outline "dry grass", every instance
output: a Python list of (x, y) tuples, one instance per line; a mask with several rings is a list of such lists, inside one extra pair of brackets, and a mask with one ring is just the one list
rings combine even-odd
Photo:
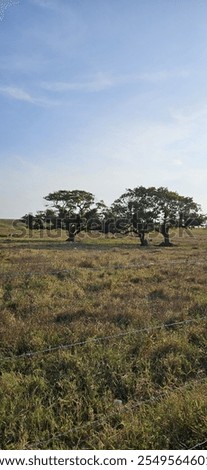
[[(179, 237), (178, 232), (174, 239), (177, 246), (167, 249), (159, 246), (160, 239), (156, 239), (148, 248), (139, 248), (135, 238), (97, 239), (85, 238), (74, 244), (65, 243), (63, 239), (38, 239), (38, 232), (33, 239), (26, 237), (17, 240), (5, 238), (0, 243), (0, 296), (1, 300), (0, 325), (1, 359), (0, 398), (1, 449), (158, 449), (189, 448), (206, 439), (207, 371), (206, 349), (207, 345), (207, 296), (205, 289), (207, 266), (207, 243), (205, 230), (194, 230), (194, 237)], [(84, 344), (47, 352), (41, 350), (79, 342)], [(33, 352), (37, 355), (18, 357)], [(111, 338), (96, 341), (106, 336)]]

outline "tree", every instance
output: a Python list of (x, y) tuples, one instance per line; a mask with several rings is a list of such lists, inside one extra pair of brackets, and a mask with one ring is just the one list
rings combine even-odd
[(157, 222), (160, 232), (163, 236), (164, 240), (162, 244), (165, 246), (171, 246), (172, 244), (170, 241), (170, 228), (174, 227), (178, 228), (188, 228), (201, 225), (205, 219), (205, 216), (201, 214), (201, 208), (199, 204), (195, 203), (191, 197), (180, 196), (177, 192), (169, 191), (168, 188), (162, 187), (158, 187), (155, 192), (155, 199), (157, 204), (158, 210), (158, 214)]
[(158, 215), (158, 209), (157, 202), (154, 196), (156, 190), (154, 187), (146, 188), (142, 186), (132, 189), (127, 189), (125, 193), (120, 196), (117, 200), (115, 200), (111, 207), (113, 213), (119, 221), (119, 226), (122, 220), (122, 226), (125, 225), (125, 233), (133, 232), (140, 238), (141, 246), (145, 246), (147, 242), (145, 238), (146, 233), (152, 230), (154, 225), (154, 221)]
[(31, 214), (25, 214), (21, 219), (29, 229), (31, 232), (31, 230), (35, 230), (53, 228), (57, 228), (56, 223), (57, 218), (55, 213), (54, 211), (50, 209), (46, 209), (46, 211), (39, 211), (34, 215), (30, 213)]
[(64, 190), (60, 190), (49, 194), (44, 198), (47, 201), (52, 203), (52, 207), (55, 209), (57, 217), (61, 220), (61, 223), (64, 223), (69, 236), (68, 241), (75, 241), (75, 236), (83, 230), (87, 231), (93, 228), (94, 221), (98, 221), (98, 226), (100, 229), (100, 222), (99, 218), (102, 210), (106, 207), (103, 201), (95, 203), (95, 197), (92, 193), (81, 190), (74, 190), (70, 191)]
[(95, 202), (95, 197), (92, 193), (81, 190), (61, 190), (50, 193), (44, 198), (51, 206), (44, 211), (38, 211), (36, 215), (26, 214), (22, 219), (31, 230), (35, 229), (52, 229), (63, 228), (67, 230), (68, 234), (68, 241), (74, 241), (76, 235), (82, 231), (98, 231), (107, 234), (110, 232), (114, 234), (118, 233), (125, 234), (132, 232), (136, 234), (140, 240), (141, 246), (147, 245), (146, 234), (154, 230), (161, 233), (164, 239), (163, 246), (171, 246), (170, 235), (170, 229), (176, 227), (188, 230), (193, 227), (202, 225), (206, 218), (201, 212), (199, 204), (195, 203), (192, 197), (181, 196), (176, 192), (170, 191), (165, 187), (147, 187), (139, 186), (132, 189), (128, 189), (108, 208), (103, 201)]
[(168, 188), (162, 187), (157, 188), (153, 187), (147, 188), (140, 186), (133, 189), (129, 189), (116, 200), (114, 202), (111, 207), (114, 216), (120, 220), (125, 224), (125, 231), (132, 231), (138, 235), (142, 246), (146, 245), (145, 235), (153, 229), (160, 232), (164, 239), (163, 246), (171, 246), (170, 237), (170, 228), (177, 227), (187, 228), (201, 225), (205, 219), (201, 212), (200, 206), (193, 201), (193, 198), (181, 196), (177, 192), (169, 191)]
[(33, 214), (29, 213), (27, 214), (25, 214), (21, 219), (22, 222), (25, 223), (26, 227), (30, 228), (29, 229), (29, 230), (33, 230), (34, 221), (34, 217)]

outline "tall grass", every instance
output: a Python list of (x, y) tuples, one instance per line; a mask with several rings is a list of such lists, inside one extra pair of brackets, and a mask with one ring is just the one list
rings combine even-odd
[(177, 239), (177, 246), (167, 249), (152, 245), (148, 248), (140, 249), (134, 239), (92, 241), (88, 239), (73, 244), (66, 244), (61, 240), (47, 241), (43, 245), (40, 240), (2, 240), (0, 247), (0, 294), (1, 300), (0, 323), (0, 447), (4, 449), (187, 449), (206, 439), (207, 373), (206, 349), (207, 345), (207, 296), (205, 289), (207, 267), (205, 231), (196, 230), (193, 238)]

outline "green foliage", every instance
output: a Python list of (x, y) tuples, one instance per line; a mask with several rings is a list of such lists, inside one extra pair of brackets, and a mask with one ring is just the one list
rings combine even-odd
[(199, 226), (207, 219), (202, 213), (199, 205), (195, 203), (191, 197), (185, 197), (164, 187), (157, 188), (153, 187), (147, 188), (140, 186), (133, 189), (129, 189), (117, 199), (113, 203), (109, 209), (103, 201), (95, 202), (95, 197), (92, 193), (81, 190), (60, 190), (48, 194), (44, 199), (53, 205), (44, 211), (40, 211), (34, 216), (31, 214), (27, 214), (21, 218), (31, 232), (38, 229), (51, 231), (53, 229), (63, 229), (67, 231), (68, 235), (68, 241), (75, 241), (75, 237), (81, 232), (89, 233), (120, 234), (133, 233), (140, 238), (141, 245), (145, 247), (148, 243), (145, 237), (147, 233), (157, 230), (161, 233), (164, 238), (164, 245), (170, 245), (169, 229), (177, 227), (183, 227), (187, 229), (191, 227)]
[(153, 229), (160, 231), (164, 238), (165, 245), (169, 245), (169, 229), (172, 227), (185, 227), (200, 226), (206, 218), (200, 214), (201, 207), (194, 202), (192, 198), (179, 195), (177, 192), (169, 191), (168, 188), (161, 187), (157, 188), (153, 187), (146, 188), (141, 186), (133, 189), (127, 189), (125, 193), (120, 196), (112, 205), (112, 210), (115, 216), (121, 218), (125, 219), (125, 229), (132, 230), (140, 236), (141, 244), (145, 245), (144, 235)]
[(78, 214), (80, 217), (84, 217), (86, 213), (90, 210), (92, 205), (94, 204), (95, 198), (92, 193), (80, 190), (66, 191), (68, 190), (61, 190), (48, 194), (44, 199), (47, 201), (52, 202), (53, 207), (58, 211), (58, 216), (62, 218), (66, 216), (74, 216), (74, 214)]

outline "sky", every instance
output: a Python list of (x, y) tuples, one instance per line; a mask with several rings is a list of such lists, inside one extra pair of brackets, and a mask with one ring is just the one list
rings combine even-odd
[(97, 201), (103, 199), (108, 206), (128, 188), (139, 186), (164, 186), (183, 195), (192, 197), (207, 213), (207, 14), (207, 0), (0, 0), (0, 218), (18, 218), (27, 213), (44, 209), (46, 201), (42, 198), (49, 193), (61, 189), (69, 190), (80, 189), (94, 193)]

